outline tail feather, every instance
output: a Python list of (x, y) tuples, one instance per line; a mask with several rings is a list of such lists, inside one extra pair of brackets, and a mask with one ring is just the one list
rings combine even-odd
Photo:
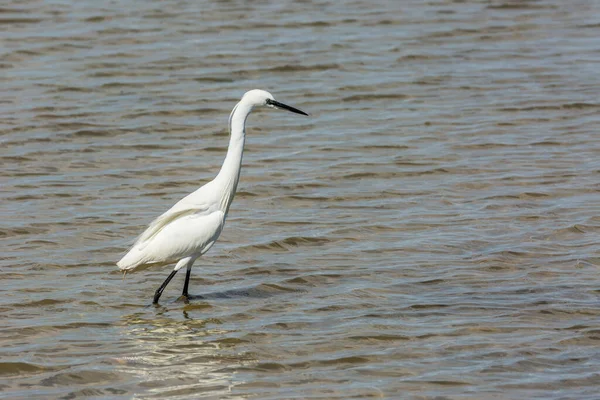
[(145, 262), (143, 252), (139, 251), (135, 246), (130, 249), (128, 253), (124, 256), (123, 256), (121, 260), (117, 262), (117, 265), (121, 271), (129, 271), (134, 269)]

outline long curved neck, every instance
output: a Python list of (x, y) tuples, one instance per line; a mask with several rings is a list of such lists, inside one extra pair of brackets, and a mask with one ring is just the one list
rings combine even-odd
[(223, 164), (215, 180), (222, 186), (222, 197), (220, 200), (221, 209), (226, 213), (234, 197), (239, 179), (243, 154), (245, 139), (245, 122), (253, 107), (241, 100), (233, 109), (229, 119), (230, 139), (227, 153)]

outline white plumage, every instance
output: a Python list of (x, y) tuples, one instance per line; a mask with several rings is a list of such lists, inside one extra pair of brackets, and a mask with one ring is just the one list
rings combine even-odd
[(154, 264), (164, 264), (178, 262), (170, 275), (156, 292), (153, 303), (157, 303), (164, 289), (179, 269), (187, 267), (186, 281), (184, 285), (183, 296), (188, 298), (188, 287), (192, 264), (197, 258), (209, 250), (218, 238), (224, 226), (229, 207), (235, 194), (240, 174), (245, 138), (245, 120), (255, 106), (265, 106), (288, 110), (299, 114), (308, 115), (302, 111), (275, 101), (272, 95), (266, 91), (255, 89), (246, 93), (233, 109), (229, 118), (230, 140), (226, 157), (219, 173), (214, 179), (181, 200), (166, 212), (154, 220), (140, 236), (130, 250), (117, 264), (122, 271), (126, 272)]

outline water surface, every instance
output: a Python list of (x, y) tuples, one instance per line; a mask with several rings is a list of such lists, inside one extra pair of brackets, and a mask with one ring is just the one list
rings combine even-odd
[[(599, 4), (592, 1), (318, 1), (292, 2), (195, 1), (47, 2), (9, 0), (1, 9), (0, 84), (1, 196), (0, 397), (19, 399), (45, 398), (178, 399), (312, 398), (597, 399), (600, 361), (599, 188)], [(310, 119), (269, 109), (251, 114), (240, 186), (223, 234), (211, 251), (195, 263), (190, 289), (196, 297), (188, 304), (178, 300), (185, 274), (175, 277), (157, 307), (151, 306), (152, 295), (171, 269), (151, 269), (122, 278), (114, 264), (151, 220), (216, 174), (226, 152), (228, 113), (244, 92), (251, 88), (269, 89), (279, 100), (311, 113)]]

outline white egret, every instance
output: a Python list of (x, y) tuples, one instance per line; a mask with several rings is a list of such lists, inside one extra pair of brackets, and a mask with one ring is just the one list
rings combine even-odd
[(167, 264), (177, 262), (173, 270), (156, 292), (152, 303), (156, 304), (165, 288), (178, 271), (185, 266), (187, 270), (182, 296), (187, 299), (189, 282), (192, 266), (197, 258), (208, 251), (218, 238), (224, 226), (228, 211), (235, 194), (240, 174), (245, 138), (245, 123), (248, 116), (254, 108), (263, 106), (285, 110), (304, 115), (309, 115), (302, 111), (279, 102), (267, 91), (255, 89), (247, 92), (232, 110), (229, 119), (230, 140), (226, 156), (220, 171), (214, 179), (182, 199), (166, 212), (154, 220), (136, 241), (132, 248), (117, 264), (123, 273), (154, 264)]

